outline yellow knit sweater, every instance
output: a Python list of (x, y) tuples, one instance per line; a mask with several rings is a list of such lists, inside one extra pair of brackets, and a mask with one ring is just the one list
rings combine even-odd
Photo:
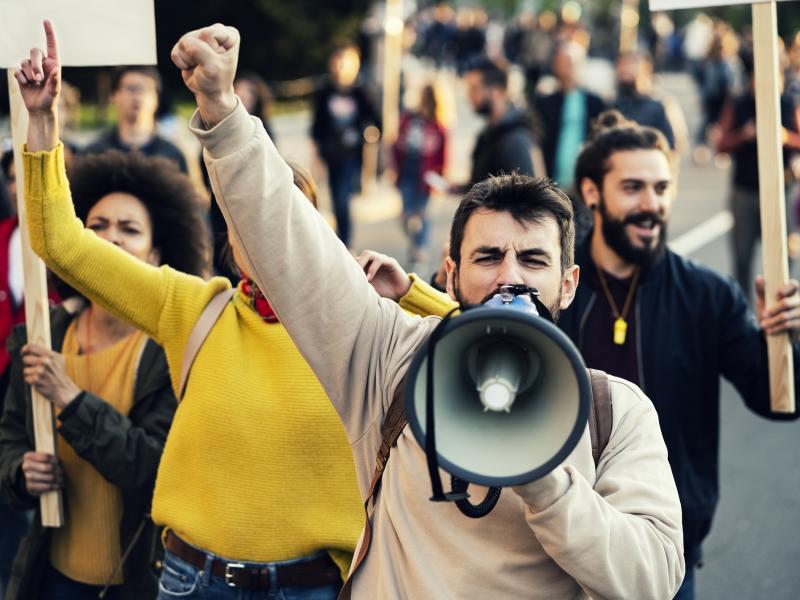
[[(188, 542), (221, 556), (242, 561), (263, 562), (289, 560), (326, 548), (346, 573), (363, 521), (352, 457), (344, 429), (317, 380), (281, 325), (265, 323), (237, 293), (220, 317), (197, 356), (168, 437), (158, 472), (152, 512), (155, 521), (172, 529)], [(25, 201), (32, 247), (55, 273), (80, 292), (143, 331), (164, 347), (174, 387), (178, 380), (184, 348), (197, 319), (211, 298), (230, 284), (220, 277), (207, 281), (175, 271), (166, 265), (155, 269), (86, 230), (75, 215), (64, 168), (62, 146), (49, 152), (25, 153)]]

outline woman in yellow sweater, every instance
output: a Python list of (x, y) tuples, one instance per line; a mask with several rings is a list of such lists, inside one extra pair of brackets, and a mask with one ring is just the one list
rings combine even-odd
[[(38, 507), (38, 496), (53, 489), (62, 489), (66, 516), (64, 525), (56, 530), (43, 527), (38, 514), (17, 552), (5, 600), (53, 600), (95, 598), (105, 588), (107, 600), (137, 600), (156, 596), (158, 579), (152, 565), (160, 559), (160, 533), (149, 517), (153, 491), (161, 454), (177, 406), (163, 349), (135, 328), (69, 290), (61, 290), (65, 303), (51, 310), (50, 323), (53, 351), (34, 344), (26, 345), (25, 326), (16, 327), (9, 339), (10, 383), (0, 420), (0, 491), (17, 510)], [(208, 247), (203, 210), (191, 181), (165, 159), (115, 152), (73, 159), (71, 171), (77, 214), (97, 236), (111, 242), (137, 260), (156, 264), (167, 263), (193, 273), (203, 273), (208, 267)], [(28, 383), (56, 408), (58, 455), (35, 452), (32, 405), (24, 384)]]
[[(197, 354), (167, 441), (156, 481), (152, 514), (155, 522), (167, 526), (166, 552), (160, 584), (160, 598), (238, 598), (243, 589), (265, 590), (285, 598), (334, 598), (348, 566), (361, 528), (363, 515), (348, 441), (338, 417), (313, 374), (282, 327), (263, 307), (265, 301), (246, 277), (221, 314)], [(30, 118), (25, 166), (25, 187), (31, 244), (52, 270), (79, 291), (148, 334), (165, 348), (173, 384), (177, 392), (184, 352), (195, 324), (211, 299), (230, 286), (224, 278), (207, 281), (168, 268), (144, 265), (83, 229), (75, 216), (63, 164), (62, 145), (58, 142), (55, 110), (60, 74), (54, 32), (47, 22), (48, 53), (35, 49), (16, 74)]]

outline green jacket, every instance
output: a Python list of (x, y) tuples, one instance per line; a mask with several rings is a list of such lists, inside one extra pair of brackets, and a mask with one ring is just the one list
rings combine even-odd
[[(165, 356), (161, 347), (148, 339), (141, 357), (136, 375), (133, 404), (128, 416), (123, 416), (99, 397), (86, 393), (76, 409), (57, 421), (59, 434), (74, 448), (77, 454), (94, 466), (104, 477), (122, 491), (123, 514), (120, 524), (120, 538), (123, 561), (123, 600), (156, 597), (161, 554), (160, 531), (150, 519), (150, 510), (158, 465), (177, 404), (171, 385)], [(14, 562), (5, 600), (29, 600), (37, 598), (43, 573), (49, 559), (50, 530), (42, 527), (38, 511), (39, 501), (27, 493), (21, 468), (24, 453), (34, 450), (33, 420), (29, 389), (23, 381), (20, 351), (26, 340), (25, 327), (17, 327), (8, 340), (9, 353), (12, 357), (10, 382), (0, 423), (0, 490), (12, 506), (19, 509), (38, 509), (30, 531), (22, 542)], [(51, 311), (52, 347), (61, 349), (68, 326), (76, 315), (60, 307)], [(68, 519), (69, 507), (64, 507)]]

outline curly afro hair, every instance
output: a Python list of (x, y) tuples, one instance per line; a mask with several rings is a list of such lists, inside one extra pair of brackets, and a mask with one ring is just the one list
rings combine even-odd
[(210, 261), (210, 239), (204, 206), (191, 180), (178, 169), (173, 162), (161, 157), (148, 157), (138, 152), (124, 153), (115, 150), (75, 157), (67, 173), (77, 216), (85, 223), (90, 210), (100, 199), (113, 192), (128, 193), (140, 200), (148, 211), (152, 224), (153, 246), (159, 250), (162, 263), (182, 272), (203, 277), (208, 274)]

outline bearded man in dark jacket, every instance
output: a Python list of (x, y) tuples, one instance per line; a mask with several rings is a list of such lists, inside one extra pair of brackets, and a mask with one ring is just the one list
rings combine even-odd
[[(720, 375), (732, 383), (750, 410), (769, 420), (796, 420), (800, 415), (771, 412), (766, 337), (800, 331), (800, 299), (796, 280), (782, 286), (777, 298), (765, 299), (763, 279), (757, 278), (757, 319), (749, 312), (747, 302), (736, 283), (667, 249), (665, 241), (675, 184), (670, 145), (660, 131), (624, 120), (620, 113), (613, 111), (600, 115), (594, 131), (577, 160), (575, 179), (582, 199), (593, 215), (594, 227), (585, 242), (576, 249), (575, 263), (581, 267), (581, 282), (572, 305), (562, 313), (559, 325), (580, 348), (588, 368), (600, 369), (638, 384), (652, 400), (658, 415), (682, 505), (686, 575), (676, 599), (685, 600), (694, 598), (694, 567), (701, 560), (701, 543), (709, 532), (719, 496)], [(796, 390), (800, 390), (800, 347), (794, 347)]]

